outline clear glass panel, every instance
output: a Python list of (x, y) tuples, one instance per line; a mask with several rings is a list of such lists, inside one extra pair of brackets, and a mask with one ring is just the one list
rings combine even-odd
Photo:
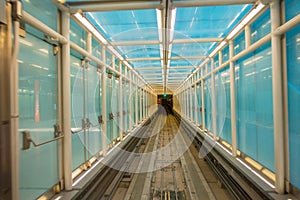
[[(57, 14), (58, 12), (56, 6), (50, 1), (30, 0), (26, 0), (28, 1), (22, 1), (22, 5), (24, 10), (34, 17), (38, 19), (45, 24), (54, 30), (57, 30)], [(34, 28), (29, 25), (26, 25), (26, 31), (31, 33), (36, 36), (42, 39), (45, 37), (43, 33)]]
[(92, 38), (92, 54), (98, 58), (102, 60), (102, 45), (98, 43), (98, 41), (96, 39)]
[[(52, 55), (53, 46), (27, 33), (26, 38), (20, 38), (20, 47), (18, 59), (19, 69), (19, 113), (20, 117), (19, 122), (19, 137), (22, 138), (22, 131), (26, 130), (30, 131), (31, 137), (34, 142), (40, 143), (54, 138), (54, 132), (53, 125), (59, 123), (57, 117), (58, 104), (57, 99), (57, 56)], [(19, 139), (19, 150), (20, 199), (34, 199), (46, 191), (59, 181), (59, 156), (60, 142), (54, 142), (38, 147), (31, 146), (30, 150), (22, 150), (22, 139)]]
[(74, 42), (75, 43), (84, 49), (86, 49), (86, 33), (75, 21), (71, 19), (70, 22), (70, 41)]
[(99, 123), (98, 120), (98, 116), (102, 115), (102, 103), (101, 82), (101, 74), (97, 68), (91, 64), (86, 72), (87, 81), (86, 79), (86, 86), (87, 98), (86, 102), (87, 110), (87, 117), (89, 120), (91, 124), (91, 125), (90, 129), (86, 132), (88, 133), (86, 139), (86, 145), (88, 152), (88, 158), (89, 158), (99, 152), (102, 148), (102, 127)]
[[(81, 60), (73, 56), (70, 57), (71, 71), (71, 123), (71, 127), (73, 131), (81, 130), (82, 126), (82, 120), (84, 116), (83, 110), (84, 106), (84, 101), (83, 80), (84, 82), (83, 75), (83, 69), (81, 66)], [(76, 134), (72, 134), (72, 169), (74, 170), (80, 166), (81, 164), (85, 162), (85, 151), (84, 136), (83, 131), (81, 131)]]

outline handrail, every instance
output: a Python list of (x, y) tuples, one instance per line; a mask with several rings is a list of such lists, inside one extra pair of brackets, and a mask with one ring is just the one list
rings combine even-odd
[(28, 150), (30, 147), (30, 143), (31, 143), (35, 146), (33, 147), (38, 147), (55, 141), (60, 139), (64, 137), (64, 135), (61, 135), (61, 133), (59, 125), (55, 124), (57, 125), (54, 125), (54, 138), (41, 143), (37, 143), (33, 141), (30, 135), (30, 131), (28, 130), (26, 130), (22, 132), (23, 136), (23, 145), (22, 149), (24, 150)]
[(82, 126), (79, 130), (73, 131), (71, 128), (71, 133), (74, 134), (76, 134), (80, 132), (88, 129), (97, 127), (102, 125), (103, 124), (102, 115), (101, 115), (99, 116), (98, 117), (98, 124), (95, 124), (94, 126), (94, 124), (90, 122), (89, 118), (83, 119), (82, 120)]

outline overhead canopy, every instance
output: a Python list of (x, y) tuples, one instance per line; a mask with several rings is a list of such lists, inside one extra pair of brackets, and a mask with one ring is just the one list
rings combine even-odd
[(247, 0), (233, 0), (229, 1), (221, 0), (203, 0), (185, 1), (181, 0), (165, 1), (138, 1), (134, 0), (128, 1), (84, 1), (72, 0), (67, 2), (71, 12), (83, 11), (85, 16), (105, 38), (109, 45), (113, 46), (128, 63), (151, 85), (155, 86), (160, 91), (166, 92), (166, 86), (174, 89), (191, 74), (226, 36), (245, 16), (252, 8), (255, 1)]

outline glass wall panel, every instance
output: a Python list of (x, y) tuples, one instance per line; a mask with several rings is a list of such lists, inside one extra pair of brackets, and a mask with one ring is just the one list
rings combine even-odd
[(88, 152), (87, 157), (89, 158), (93, 156), (97, 153), (102, 149), (102, 128), (100, 124), (99, 125), (98, 117), (102, 115), (102, 96), (100, 88), (101, 88), (101, 75), (100, 70), (96, 69), (98, 68), (92, 65), (88, 65), (90, 66), (86, 72), (86, 84), (87, 97), (86, 101), (87, 111), (87, 116), (86, 116), (89, 120), (91, 124), (90, 127), (87, 132), (87, 136), (86, 145)]
[(205, 106), (204, 110), (205, 114), (205, 126), (208, 131), (212, 132), (212, 115), (211, 98), (211, 79), (210, 77), (204, 81), (204, 102)]
[(273, 171), (274, 169), (274, 146), (273, 123), (272, 87), (272, 73), (271, 50), (271, 44), (268, 43), (259, 48), (254, 52), (249, 54), (236, 62), (235, 71), (236, 69), (236, 82), (237, 92), (236, 96), (237, 108), (237, 134), (238, 148), (243, 152)]
[(54, 132), (53, 125), (59, 122), (57, 118), (58, 105), (57, 96), (57, 84), (58, 80), (57, 75), (57, 56), (53, 56), (53, 46), (41, 40), (29, 33), (27, 33), (25, 38), (20, 38), (20, 47), (18, 59), (19, 69), (19, 139), (19, 163), (20, 199), (34, 199), (46, 191), (59, 181), (59, 156), (60, 142), (54, 142), (38, 147), (31, 146), (29, 150), (22, 150), (22, 131), (26, 130), (30, 131), (32, 140), (38, 143), (46, 141), (54, 137)]
[[(300, 162), (299, 158), (300, 150), (300, 125), (299, 121), (300, 105), (300, 67), (300, 24), (286, 34), (287, 42), (286, 40), (287, 54), (287, 59), (288, 91), (288, 101), (289, 135), (290, 171), (290, 179), (292, 184), (300, 190)], [(286, 11), (286, 19), (289, 20), (300, 13), (300, 2), (297, 0), (291, 0), (285, 1)]]
[(230, 108), (231, 110), (230, 103), (230, 82), (229, 65), (218, 72), (215, 77), (216, 78), (215, 82), (216, 102), (216, 112), (217, 132), (218, 136), (222, 138), (224, 140), (229, 143), (231, 143), (231, 115)]
[(202, 100), (201, 85), (199, 84), (197, 84), (197, 90), (196, 88), (197, 94), (197, 107), (198, 123), (200, 125), (202, 125)]
[(236, 55), (245, 49), (245, 31), (241, 31), (243, 32), (241, 33), (233, 40), (234, 46), (234, 55)]
[(81, 164), (85, 162), (85, 151), (84, 136), (83, 131), (79, 131), (82, 129), (82, 121), (84, 117), (84, 89), (83, 80), (84, 82), (82, 64), (81, 60), (73, 56), (70, 57), (71, 69), (71, 97), (71, 129), (74, 131), (79, 132), (72, 135), (72, 169), (74, 170), (80, 166)]

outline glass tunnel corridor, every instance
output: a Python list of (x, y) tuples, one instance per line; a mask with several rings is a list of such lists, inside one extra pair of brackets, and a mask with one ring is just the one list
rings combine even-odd
[(0, 136), (0, 200), (63, 199), (231, 199), (300, 199), (300, 0), (135, 0), (116, 0), (112, 1), (96, 0), (0, 0), (0, 117), (1, 121)]

